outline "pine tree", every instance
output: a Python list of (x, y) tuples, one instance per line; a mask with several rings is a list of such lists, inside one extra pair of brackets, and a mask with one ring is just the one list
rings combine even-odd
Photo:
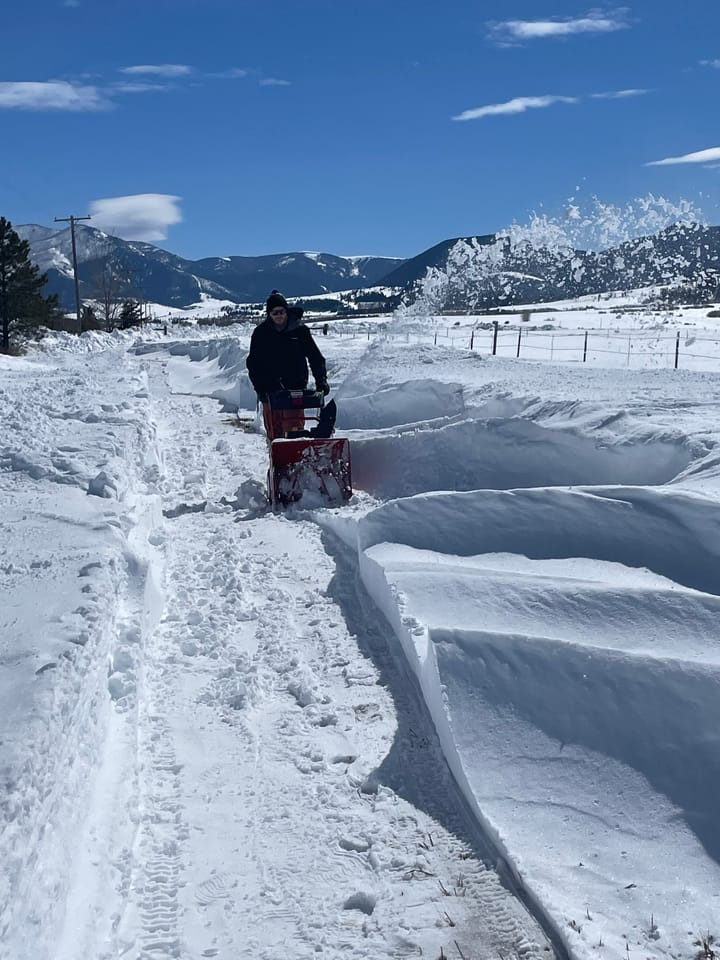
[(128, 299), (123, 302), (118, 320), (118, 324), (121, 329), (127, 329), (134, 326), (140, 326), (142, 323), (142, 313), (140, 304), (136, 300)]
[(28, 241), (22, 241), (7, 219), (0, 217), (0, 317), (2, 321), (2, 343), (0, 351), (9, 354), (13, 340), (30, 334), (39, 327), (50, 323), (57, 310), (57, 296), (42, 297), (41, 291), (47, 281), (47, 275), (39, 273), (39, 268), (31, 263), (29, 258), (30, 248)]

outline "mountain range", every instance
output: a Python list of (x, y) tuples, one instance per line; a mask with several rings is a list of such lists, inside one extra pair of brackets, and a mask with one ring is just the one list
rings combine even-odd
[[(118, 297), (132, 297), (173, 307), (188, 307), (206, 296), (238, 304), (263, 302), (272, 288), (280, 289), (289, 297), (308, 296), (344, 290), (355, 290), (380, 284), (386, 275), (406, 261), (400, 259), (368, 256), (344, 257), (326, 253), (294, 252), (253, 257), (245, 256), (214, 257), (188, 260), (145, 242), (123, 240), (86, 225), (78, 224), (75, 228), (80, 292), (82, 299), (100, 299), (110, 284)], [(69, 227), (57, 230), (39, 225), (21, 225), (14, 228), (21, 238), (29, 242), (31, 258), (48, 277), (46, 292), (59, 294), (62, 306), (72, 309), (74, 304), (71, 233)]]
[[(123, 240), (81, 223), (75, 227), (80, 291), (82, 299), (135, 298), (172, 307), (187, 307), (209, 297), (237, 304), (259, 304), (274, 287), (293, 299), (350, 291), (352, 299), (374, 297), (362, 293), (370, 288), (385, 288), (384, 293), (408, 291), (433, 267), (444, 267), (453, 246), (460, 240), (479, 248), (494, 242), (494, 234), (445, 240), (411, 258), (344, 257), (326, 253), (292, 252), (253, 257), (245, 256), (213, 257), (190, 261), (145, 242)], [(633, 239), (603, 252), (577, 252), (577, 257), (557, 257), (544, 250), (508, 249), (501, 265), (489, 279), (479, 279), (473, 305), (485, 306), (549, 300), (645, 286), (691, 281), (711, 274), (717, 286), (720, 263), (720, 227), (676, 224), (652, 236)], [(74, 309), (74, 295), (70, 228), (58, 230), (38, 225), (22, 225), (14, 228), (30, 245), (31, 258), (48, 276), (47, 293), (59, 293), (61, 304), (68, 310)]]

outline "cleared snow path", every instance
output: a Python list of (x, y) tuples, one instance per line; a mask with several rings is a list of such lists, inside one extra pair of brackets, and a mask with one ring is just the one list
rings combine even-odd
[(231, 426), (213, 401), (169, 392), (165, 359), (145, 361), (162, 468), (158, 483), (166, 518), (162, 527), (148, 524), (148, 557), (164, 599), (163, 615), (145, 640), (138, 676), (138, 825), (129, 865), (127, 905), (106, 956), (159, 957), (440, 957), (547, 957), (550, 949), (536, 924), (481, 860), (472, 829), (416, 691), (387, 652), (387, 638), (342, 561), (309, 517), (263, 515), (245, 521), (223, 504), (243, 481), (264, 474), (265, 441)]

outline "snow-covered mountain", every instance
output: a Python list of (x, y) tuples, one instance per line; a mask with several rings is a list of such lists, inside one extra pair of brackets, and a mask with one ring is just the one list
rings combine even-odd
[[(175, 307), (183, 307), (200, 301), (201, 294), (238, 303), (252, 303), (264, 300), (271, 288), (276, 287), (292, 297), (361, 288), (375, 284), (404, 261), (394, 258), (372, 257), (342, 257), (324, 253), (295, 252), (253, 257), (240, 256), (214, 257), (191, 261), (144, 242), (123, 240), (86, 225), (76, 225), (76, 243), (81, 294), (84, 298), (98, 298), (102, 286), (107, 284), (109, 271), (115, 277), (118, 296), (132, 296)], [(48, 292), (60, 294), (62, 302), (69, 306), (74, 302), (70, 229), (55, 230), (35, 224), (14, 227), (19, 235), (30, 243), (32, 260), (48, 275)]]
[[(494, 235), (449, 239), (404, 262), (383, 279), (389, 287), (408, 287), (423, 277), (429, 268), (444, 267), (456, 244), (466, 245), (467, 257), (460, 257), (460, 269), (464, 276), (461, 286), (461, 299), (467, 304), (469, 285), (475, 285), (475, 304), (489, 307), (527, 302), (547, 302), (570, 297), (580, 297), (616, 290), (627, 290), (674, 283), (697, 283), (702, 277), (709, 285), (717, 286), (720, 281), (720, 227), (696, 224), (676, 223), (652, 235), (636, 237), (598, 251), (575, 249), (573, 253), (536, 243), (530, 245), (506, 243), (499, 259)], [(468, 257), (477, 263), (468, 270)], [(489, 254), (483, 266), (481, 253)]]
[[(378, 257), (346, 257), (314, 252), (290, 252), (253, 257), (245, 256), (213, 257), (190, 261), (147, 243), (123, 240), (80, 223), (76, 229), (81, 297), (102, 300), (101, 289), (112, 282), (114, 298), (134, 297), (173, 307), (186, 307), (206, 297), (237, 303), (260, 303), (274, 287), (295, 298), (381, 287), (410, 290), (430, 268), (444, 267), (454, 246), (462, 240), (483, 248), (493, 243), (494, 235), (447, 239), (407, 260)], [(582, 269), (570, 257), (557, 257), (540, 246), (529, 252), (509, 248), (505, 272), (490, 277), (486, 306), (534, 301), (546, 301), (694, 279), (701, 275), (720, 275), (720, 226), (675, 225), (650, 236), (640, 237), (596, 253), (577, 252)], [(70, 228), (57, 231), (38, 225), (22, 225), (14, 229), (30, 243), (32, 259), (48, 274), (48, 293), (58, 292), (67, 308), (74, 304)]]

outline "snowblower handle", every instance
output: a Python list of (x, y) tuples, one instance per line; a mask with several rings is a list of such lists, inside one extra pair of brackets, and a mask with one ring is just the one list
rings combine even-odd
[(268, 394), (268, 402), (271, 409), (276, 410), (281, 410), (304, 409), (310, 408), (321, 409), (324, 405), (325, 401), (325, 397), (322, 391), (299, 390), (282, 390), (272, 392)]

